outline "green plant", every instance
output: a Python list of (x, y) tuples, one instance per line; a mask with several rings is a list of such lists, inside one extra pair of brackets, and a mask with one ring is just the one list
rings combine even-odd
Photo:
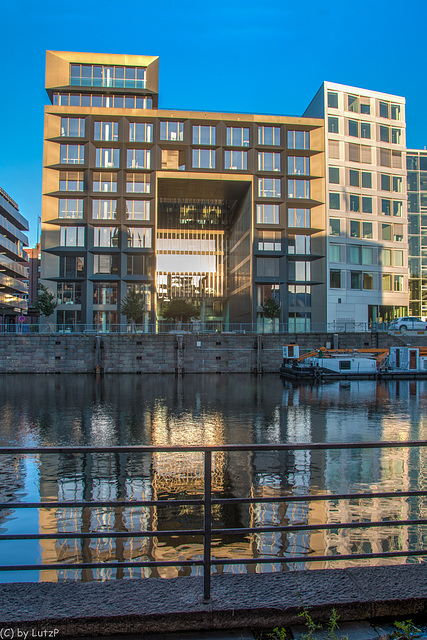
[(135, 323), (141, 322), (145, 306), (144, 300), (140, 297), (134, 289), (133, 289), (128, 292), (128, 296), (122, 300), (121, 307), (121, 311), (135, 326)]
[(38, 289), (38, 296), (37, 300), (33, 306), (43, 315), (48, 318), (53, 314), (58, 304), (54, 294), (50, 292), (46, 286), (42, 284), (39, 284)]
[(275, 627), (272, 632), (268, 634), (267, 638), (268, 638), (272, 640), (284, 640), (287, 638), (287, 634), (285, 628), (281, 627), (283, 628)]
[(338, 636), (335, 630), (339, 629), (338, 621), (340, 617), (335, 608), (331, 609), (331, 614), (327, 625), (328, 629), (328, 633), (327, 635), (330, 640), (348, 640), (348, 636)]
[(186, 322), (192, 319), (200, 316), (200, 312), (198, 308), (192, 304), (181, 299), (174, 299), (163, 309), (162, 313), (162, 317), (167, 320)]
[(315, 631), (322, 629), (322, 625), (315, 623), (305, 607), (302, 612), (298, 614), (298, 617), (303, 618), (305, 626), (307, 627), (307, 632), (301, 635), (301, 640), (315, 640)]
[(273, 298), (267, 298), (264, 303), (261, 307), (265, 318), (273, 320), (280, 317), (281, 308), (279, 303)]
[(404, 621), (395, 621), (393, 625), (397, 628), (390, 636), (390, 640), (411, 640), (417, 636), (421, 635), (421, 630), (413, 623), (411, 619)]

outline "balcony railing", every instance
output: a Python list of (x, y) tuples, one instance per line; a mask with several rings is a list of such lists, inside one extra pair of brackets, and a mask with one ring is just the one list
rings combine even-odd
[[(120, 517), (121, 531), (111, 530), (102, 518), (81, 518), (80, 530), (22, 533), (0, 533), (0, 542), (30, 540), (46, 541), (51, 540), (78, 540), (82, 546), (86, 540), (126, 539), (133, 541), (143, 538), (182, 537), (188, 541), (188, 537), (200, 536), (203, 540), (203, 554), (194, 553), (191, 559), (174, 558), (166, 560), (121, 560), (112, 552), (101, 561), (22, 563), (12, 556), (9, 564), (0, 564), (0, 572), (8, 572), (76, 570), (200, 566), (203, 573), (203, 595), (205, 602), (211, 598), (211, 568), (221, 565), (281, 565), (282, 570), (294, 569), (302, 563), (389, 559), (426, 558), (427, 550), (423, 545), (423, 534), (416, 536), (406, 533), (400, 544), (408, 548), (392, 548), (396, 530), (402, 527), (419, 527), (427, 525), (427, 518), (415, 517), (396, 519), (390, 514), (380, 520), (368, 519), (374, 513), (366, 505), (367, 501), (381, 499), (382, 508), (386, 499), (392, 499), (391, 513), (396, 512), (396, 498), (421, 499), (418, 509), (407, 510), (411, 513), (423, 514), (422, 502), (427, 495), (427, 491), (418, 489), (382, 491), (359, 491), (347, 493), (319, 493), (249, 497), (217, 497), (212, 485), (214, 456), (219, 452), (246, 452), (250, 455), (272, 452), (325, 451), (380, 449), (419, 449), (420, 453), (425, 452), (427, 441), (387, 442), (263, 444), (203, 446), (129, 446), (89, 447), (70, 446), (60, 447), (0, 447), (0, 456), (16, 456), (15, 470), (23, 456), (36, 456), (40, 460), (53, 454), (60, 456), (84, 456), (85, 469), (91, 469), (90, 458), (100, 454), (140, 456), (141, 466), (144, 456), (191, 453), (198, 452), (203, 456), (202, 472), (203, 482), (202, 497), (183, 499), (167, 498), (155, 500), (138, 499), (138, 493), (134, 492), (131, 500), (55, 499), (51, 488), (58, 479), (52, 472), (56, 467), (49, 465), (49, 499), (33, 502), (17, 501), (14, 495), (0, 503), (0, 510), (5, 510), (16, 519), (18, 512), (23, 509), (39, 510), (39, 522), (45, 521), (52, 526), (51, 510), (90, 510), (90, 515), (102, 513), (102, 509), (112, 509)], [(375, 552), (340, 552), (337, 545), (335, 553), (315, 553), (310, 549), (304, 554), (292, 553), (292, 547), (287, 547), (284, 555), (253, 557), (231, 557), (227, 554), (220, 557), (222, 545), (215, 544), (215, 558), (212, 553), (212, 538), (250, 536), (268, 533), (287, 533), (333, 531), (346, 532), (354, 528), (368, 532), (384, 526), (389, 533), (383, 548), (389, 549)], [(278, 525), (213, 528), (214, 510), (219, 506), (283, 504), (287, 503), (306, 505), (306, 523), (298, 516), (292, 521), (283, 517)], [(138, 526), (136, 531), (126, 530), (123, 510), (130, 507), (165, 507), (163, 506), (184, 507), (188, 517), (189, 507), (203, 507), (203, 526), (188, 529), (180, 528), (156, 529), (157, 521), (154, 517), (144, 529)], [(325, 509), (316, 509), (314, 522), (310, 523), (308, 504), (333, 501), (334, 505), (343, 504), (343, 513), (349, 513), (348, 504), (350, 500), (363, 502), (366, 515), (363, 519), (355, 518), (351, 521), (320, 521), (320, 514), (329, 512)], [(77, 515), (69, 521), (78, 524)], [(3, 519), (3, 532), (8, 521)], [(192, 495), (197, 495), (197, 491), (190, 491)], [(339, 514), (339, 506), (333, 512)]]

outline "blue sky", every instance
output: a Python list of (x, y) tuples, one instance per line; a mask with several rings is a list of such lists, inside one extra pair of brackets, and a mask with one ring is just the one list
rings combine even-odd
[(424, 69), (427, 3), (423, 0), (381, 2), (362, 0), (356, 3), (307, 0), (303, 3), (281, 0), (200, 2), (165, 0), (161, 2), (94, 0), (81, 4), (44, 0), (12, 0), (2, 5), (2, 37), (0, 45), (0, 70), (3, 79), (0, 111), (3, 127), (0, 150), (0, 185), (18, 202), (21, 212), (30, 222), (30, 246), (36, 242), (37, 217), (41, 214), (41, 191), (43, 140), (43, 110), (48, 98), (44, 90), (45, 50), (82, 51), (158, 55), (160, 59), (160, 108), (301, 115), (324, 80), (405, 96), (407, 100), (407, 147), (423, 148), (427, 143), (427, 84)]

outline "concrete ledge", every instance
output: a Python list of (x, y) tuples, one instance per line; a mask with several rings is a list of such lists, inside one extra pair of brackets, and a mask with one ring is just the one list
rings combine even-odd
[(125, 580), (117, 582), (67, 583), (17, 583), (0, 585), (0, 627), (30, 632), (28, 638), (37, 637), (37, 631), (58, 629), (57, 636), (103, 636), (119, 634), (146, 634), (184, 631), (253, 628), (261, 629), (299, 624), (298, 613), (306, 606), (318, 622), (327, 622), (332, 606), (337, 609), (342, 621), (355, 620), (361, 621), (384, 616), (414, 615), (423, 611), (427, 604), (427, 565), (396, 565), (398, 566), (288, 572), (284, 573), (213, 576), (212, 581), (212, 601), (206, 605), (202, 601), (202, 579), (187, 577), (165, 580), (153, 578), (144, 580)]

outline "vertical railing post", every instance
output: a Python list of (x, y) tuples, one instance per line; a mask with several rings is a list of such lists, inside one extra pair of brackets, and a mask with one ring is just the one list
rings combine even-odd
[(211, 541), (212, 519), (212, 454), (211, 450), (205, 450), (204, 453), (204, 544), (203, 567), (204, 591), (203, 600), (206, 602), (210, 600), (211, 582)]

